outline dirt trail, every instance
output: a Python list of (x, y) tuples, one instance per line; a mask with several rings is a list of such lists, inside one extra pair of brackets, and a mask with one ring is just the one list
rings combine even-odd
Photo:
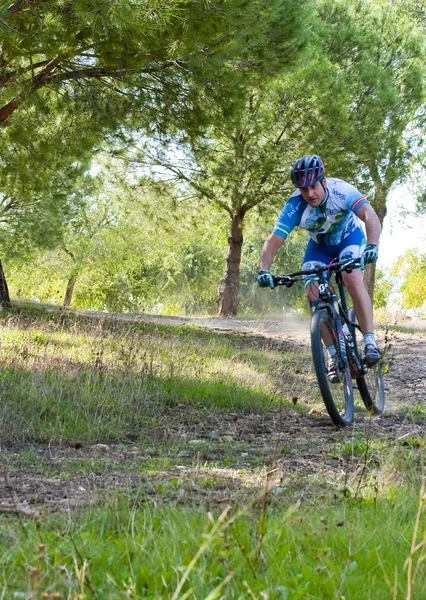
[[(426, 320), (411, 320), (399, 327), (399, 331), (387, 332), (379, 328), (376, 333), (379, 345), (389, 345), (389, 355), (390, 370), (386, 378), (386, 389), (388, 399), (386, 413), (397, 412), (404, 407), (409, 408), (418, 405), (426, 406)], [(139, 314), (114, 314), (107, 318), (134, 321), (140, 321), (163, 324), (178, 325), (192, 325), (225, 331), (244, 332), (284, 341), (309, 344), (310, 329), (309, 320), (296, 318), (265, 319), (245, 319), (213, 317), (209, 318), (197, 317), (173, 317)], [(86, 312), (85, 314), (99, 317), (99, 313)]]
[[(7, 467), (10, 457), (2, 450), (4, 469), (0, 481), (0, 512), (29, 515), (84, 506), (92, 503), (108, 489), (140, 490), (141, 502), (158, 499), (156, 490), (168, 482), (180, 481), (178, 489), (175, 483), (170, 484), (167, 501), (201, 504), (228, 502), (243, 495), (258, 493), (265, 481), (264, 466), (274, 466), (271, 488), (284, 491), (301, 478), (305, 481), (314, 480), (320, 471), (326, 478), (337, 480), (345, 470), (345, 481), (355, 480), (364, 467), (362, 458), (349, 460), (335, 452), (335, 448), (359, 436), (374, 440), (386, 439), (389, 444), (402, 443), (406, 440), (424, 438), (426, 431), (426, 332), (421, 330), (386, 333), (379, 329), (379, 343), (390, 342), (390, 370), (386, 377), (387, 406), (384, 415), (372, 420), (364, 411), (357, 412), (354, 426), (341, 431), (334, 427), (325, 411), (309, 414), (307, 410), (290, 409), (269, 411), (268, 415), (249, 414), (238, 416), (211, 415), (206, 423), (199, 423), (192, 433), (188, 427), (189, 438), (194, 447), (193, 452), (182, 456), (182, 465), (149, 476), (141, 474), (140, 463), (150, 458), (145, 448), (131, 447), (126, 450), (121, 447), (98, 445), (85, 448), (40, 446), (34, 450), (41, 462), (48, 461), (51, 469), (58, 468), (58, 476), (44, 477), (36, 466), (32, 471), (14, 470)], [(209, 318), (164, 317), (149, 315), (105, 315), (87, 312), (83, 314), (100, 318), (182, 325), (195, 325), (220, 330), (253, 334), (278, 341), (289, 348), (309, 344), (309, 322), (304, 320), (274, 319), (253, 320)], [(217, 450), (197, 451), (197, 443), (218, 439), (229, 442), (229, 448), (244, 443), (248, 449), (234, 456), (236, 464), (221, 468), (213, 466), (224, 460)], [(63, 477), (59, 475), (61, 462), (79, 461), (83, 458), (99, 462), (105, 461), (105, 468), (88, 476)], [(181, 411), (181, 424), (186, 417), (185, 408), (174, 407), (173, 417), (166, 426), (168, 436), (180, 436), (182, 429), (175, 428), (176, 416)], [(205, 488), (199, 484), (200, 471), (197, 465), (201, 462), (212, 467), (203, 471), (203, 482), (207, 476), (215, 479), (214, 487)], [(260, 465), (259, 457), (264, 457), (264, 463)], [(241, 464), (246, 473), (241, 475)]]

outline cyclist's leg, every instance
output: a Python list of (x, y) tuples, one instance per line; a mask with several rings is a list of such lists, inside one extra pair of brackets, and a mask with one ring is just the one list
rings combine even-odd
[[(337, 251), (335, 246), (326, 246), (320, 245), (311, 240), (310, 240), (305, 251), (302, 269), (307, 270), (320, 266), (324, 267), (329, 264), (332, 260), (338, 256)], [(311, 306), (319, 299), (318, 285), (319, 281), (319, 275), (306, 275), (304, 278), (305, 291), (307, 299)]]
[(373, 309), (371, 300), (364, 283), (363, 276), (360, 270), (356, 269), (351, 273), (343, 273), (343, 277), (346, 288), (352, 299), (353, 305), (358, 318), (361, 330), (363, 334), (369, 332), (373, 333)]
[[(365, 287), (363, 275), (360, 269), (356, 269), (350, 273), (344, 272), (342, 274), (345, 286), (352, 299), (354, 306), (362, 332), (372, 331), (373, 323), (373, 312), (371, 300)], [(339, 260), (359, 258), (361, 255), (366, 243), (364, 231), (359, 227), (343, 240), (339, 247)]]
[[(337, 256), (335, 248), (328, 246), (321, 246), (310, 240), (306, 249), (303, 262), (303, 270), (307, 270), (312, 269), (318, 266), (324, 267)], [(334, 383), (338, 381), (337, 368), (337, 353), (334, 344), (334, 340), (327, 327), (321, 326), (321, 336), (329, 354), (328, 369), (328, 375), (330, 382)], [(304, 278), (305, 291), (307, 299), (313, 309), (319, 298), (319, 293), (318, 286), (320, 278), (318, 275), (306, 275)]]
[[(363, 275), (360, 269), (356, 269), (350, 273), (343, 272), (342, 274), (345, 286), (352, 299), (353, 304), (361, 330), (364, 335), (365, 343), (365, 361), (372, 364), (380, 359), (380, 354), (377, 347), (374, 335), (373, 308), (371, 299), (365, 287)], [(339, 259), (360, 257), (365, 246), (366, 241), (363, 229), (359, 228), (343, 240), (339, 253)]]

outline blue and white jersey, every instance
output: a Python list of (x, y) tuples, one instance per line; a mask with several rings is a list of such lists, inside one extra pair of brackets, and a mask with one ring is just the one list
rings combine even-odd
[(338, 178), (327, 178), (327, 190), (325, 200), (317, 207), (311, 207), (303, 198), (299, 189), (293, 193), (284, 207), (276, 222), (273, 232), (286, 239), (293, 229), (298, 226), (308, 231), (311, 239), (319, 245), (338, 245), (357, 228), (362, 227), (362, 221), (355, 215), (356, 211), (368, 201), (354, 186)]

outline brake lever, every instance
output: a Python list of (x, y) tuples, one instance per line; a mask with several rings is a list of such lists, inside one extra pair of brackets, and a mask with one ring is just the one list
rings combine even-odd
[(359, 268), (360, 264), (359, 259), (353, 259), (345, 268), (344, 266), (343, 270), (348, 273), (352, 273), (354, 269)]
[(293, 285), (294, 281), (291, 277), (287, 276), (280, 276), (278, 279), (277, 283), (280, 285), (285, 285), (286, 287), (290, 287)]

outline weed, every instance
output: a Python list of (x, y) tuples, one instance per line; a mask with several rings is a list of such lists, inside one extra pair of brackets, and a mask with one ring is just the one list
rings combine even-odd
[[(2, 597), (77, 598), (220, 598), (358, 598), (360, 588), (366, 598), (411, 597), (426, 586), (422, 565), (424, 558), (424, 489), (418, 490), (422, 462), (423, 440), (421, 406), (413, 407), (400, 435), (391, 423), (393, 437), (384, 435), (386, 422), (359, 421), (356, 428), (336, 432), (324, 415), (310, 365), (308, 346), (254, 335), (215, 332), (187, 326), (177, 327), (51, 315), (37, 309), (30, 313), (16, 312), (1, 320), (0, 387), (0, 439), (2, 450), (0, 549), (2, 557)], [(307, 414), (317, 404), (322, 412)]]

